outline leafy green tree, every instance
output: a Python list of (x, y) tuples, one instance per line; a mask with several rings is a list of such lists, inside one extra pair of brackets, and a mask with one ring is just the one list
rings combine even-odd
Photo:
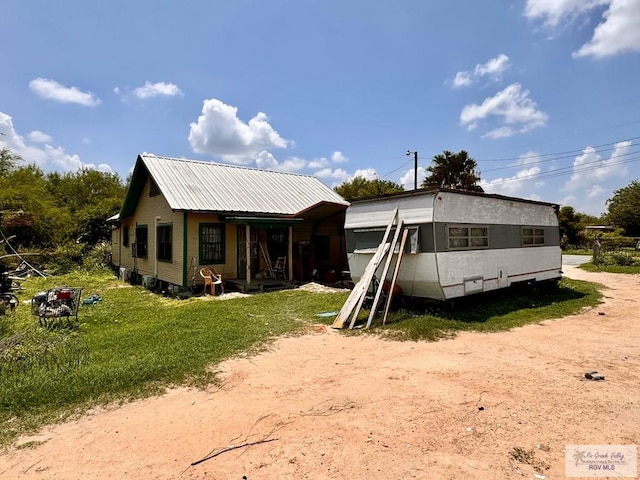
[(586, 231), (586, 227), (592, 225), (599, 225), (606, 223), (603, 219), (584, 213), (576, 212), (574, 208), (570, 206), (562, 206), (559, 211), (559, 225), (561, 234), (563, 241), (563, 245), (571, 245), (575, 246), (584, 245), (592, 241), (591, 234)]
[(68, 244), (78, 245), (82, 248), (92, 246), (110, 237), (110, 230), (106, 223), (106, 219), (118, 211), (125, 195), (125, 188), (117, 174), (113, 174), (86, 169), (76, 172), (63, 174), (56, 172), (46, 174), (35, 165), (21, 165), (21, 157), (7, 149), (1, 149), (0, 154), (0, 227), (7, 236), (14, 235), (12, 242), (15, 247), (34, 248), (51, 248)]
[(351, 201), (360, 198), (380, 196), (382, 195), (402, 192), (405, 189), (399, 184), (391, 181), (378, 179), (369, 180), (357, 175), (352, 181), (344, 182), (333, 189), (346, 200)]
[(61, 174), (56, 172), (50, 173), (47, 177), (49, 190), (55, 199), (58, 206), (63, 209), (67, 209), (72, 217), (74, 225), (70, 234), (73, 240), (91, 246), (110, 238), (110, 229), (106, 222), (107, 218), (118, 212), (125, 195), (125, 187), (117, 174), (102, 172), (94, 170), (84, 169), (77, 172)]
[(0, 151), (0, 176), (5, 175), (14, 170), (16, 166), (22, 159), (19, 155), (6, 148), (2, 148)]
[(613, 197), (607, 200), (608, 210), (606, 217), (612, 224), (623, 229), (627, 236), (640, 236), (640, 180), (634, 180), (627, 186), (615, 191)]
[(581, 229), (579, 220), (573, 207), (569, 206), (564, 206), (560, 208), (558, 216), (561, 236), (564, 244), (577, 245), (578, 243), (578, 235)]
[(50, 247), (62, 242), (67, 238), (71, 225), (71, 219), (67, 211), (57, 208), (55, 201), (47, 188), (47, 182), (43, 171), (34, 165), (30, 165), (12, 169), (0, 176), (0, 204), (2, 211), (2, 228), (6, 235), (15, 235), (13, 242), (16, 246), (31, 247)]
[(432, 160), (432, 164), (427, 169), (429, 174), (422, 183), (422, 188), (444, 188), (465, 190), (469, 191), (482, 192), (483, 190), (479, 183), (481, 179), (478, 171), (476, 162), (466, 151), (462, 150), (456, 153), (446, 150), (441, 154), (435, 155)]

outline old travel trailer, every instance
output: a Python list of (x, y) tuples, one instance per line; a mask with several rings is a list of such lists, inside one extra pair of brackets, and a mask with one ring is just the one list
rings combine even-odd
[[(555, 282), (563, 276), (558, 217), (558, 205), (554, 204), (498, 195), (445, 189), (423, 189), (353, 202), (346, 211), (345, 226), (348, 258), (351, 277), (356, 282), (360, 279), (380, 245), (388, 226), (393, 224), (391, 231), (399, 226), (408, 232), (401, 255), (396, 243), (393, 266), (400, 253), (401, 260), (395, 271), (388, 270), (385, 280), (395, 277), (403, 295), (440, 300), (448, 300), (472, 294), (504, 288), (518, 282)], [(382, 269), (380, 265), (376, 272), (379, 281)]]

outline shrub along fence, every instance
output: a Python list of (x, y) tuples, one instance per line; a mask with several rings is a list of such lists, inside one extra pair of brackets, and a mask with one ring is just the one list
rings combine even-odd
[(596, 238), (591, 246), (593, 253), (593, 260), (594, 264), (628, 266), (640, 266), (640, 239), (628, 237), (617, 237), (613, 238)]

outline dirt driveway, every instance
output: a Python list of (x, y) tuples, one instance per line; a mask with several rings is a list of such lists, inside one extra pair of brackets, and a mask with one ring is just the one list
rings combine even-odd
[[(605, 304), (575, 316), (496, 334), (465, 333), (454, 339), (430, 343), (397, 343), (370, 337), (347, 337), (321, 326), (302, 337), (280, 339), (269, 352), (250, 358), (235, 359), (220, 365), (225, 384), (205, 391), (175, 389), (163, 396), (89, 414), (76, 421), (48, 428), (38, 435), (18, 442), (41, 441), (39, 445), (11, 450), (0, 457), (0, 479), (250, 479), (477, 479), (564, 478), (566, 444), (640, 444), (640, 277), (608, 274), (591, 275), (573, 267), (564, 267), (568, 276), (607, 284)], [(195, 466), (190, 464), (224, 447), (259, 442), (224, 452)], [(597, 369), (607, 380), (597, 382), (584, 379), (584, 373)]]

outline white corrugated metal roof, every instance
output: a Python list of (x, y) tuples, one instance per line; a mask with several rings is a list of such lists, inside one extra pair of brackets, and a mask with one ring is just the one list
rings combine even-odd
[(139, 156), (173, 210), (233, 212), (246, 212), (294, 215), (322, 202), (343, 205), (350, 205), (343, 198), (315, 177), (303, 175), (261, 170), (252, 168), (166, 157), (145, 154)]

